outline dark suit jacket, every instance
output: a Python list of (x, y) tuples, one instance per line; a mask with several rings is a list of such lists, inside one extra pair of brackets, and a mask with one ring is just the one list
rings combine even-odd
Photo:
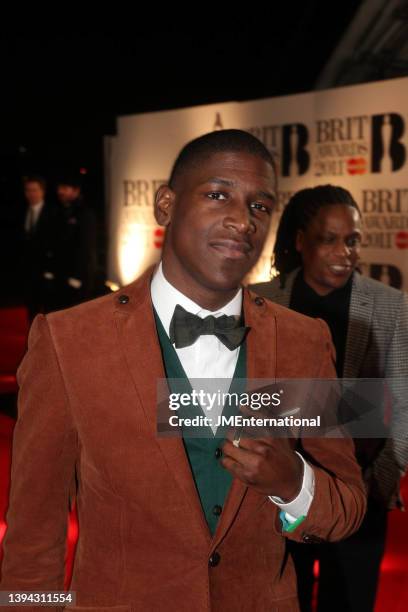
[[(19, 419), (15, 431), (10, 502), (0, 589), (62, 589), (68, 501), (76, 471), (78, 482), (79, 541), (75, 559), (71, 589), (76, 590), (78, 610), (91, 612), (107, 610), (169, 612), (259, 610), (298, 611), (293, 563), (285, 552), (285, 541), (276, 506), (268, 498), (234, 479), (213, 538), (208, 529), (181, 438), (159, 438), (156, 433), (156, 380), (165, 376), (150, 299), (151, 270), (121, 292), (130, 298), (123, 304), (115, 293), (65, 311), (37, 317), (30, 334), (29, 351), (18, 372), (20, 386)], [(332, 348), (326, 325), (299, 315), (244, 291), (245, 321), (251, 328), (247, 341), (247, 375), (251, 378), (298, 377), (333, 377)], [(308, 438), (303, 444), (315, 472), (315, 494), (306, 520), (287, 538), (305, 542), (342, 539), (358, 528), (365, 512), (365, 492), (350, 439), (321, 440)], [(209, 561), (215, 550), (220, 556), (218, 565), (212, 567)]]
[[(82, 199), (78, 199), (65, 209), (60, 203), (59, 210), (59, 228), (57, 258), (57, 275), (61, 300), (59, 307), (66, 307), (92, 297), (94, 293), (97, 262), (97, 232), (95, 215), (92, 209), (86, 205)], [(72, 301), (69, 291), (66, 296), (64, 292), (69, 288), (68, 281), (69, 277), (81, 281), (82, 285), (80, 289), (75, 291), (77, 298)]]
[(53, 308), (53, 301), (52, 294), (56, 279), (57, 272), (56, 267), (56, 260), (58, 240), (58, 208), (49, 202), (45, 202), (34, 229), (28, 234), (25, 230), (25, 226), (27, 211), (27, 207), (21, 211), (19, 227), (19, 254), (20, 258), (19, 267), (19, 275), (24, 285), (24, 299), (33, 315), (40, 311), (47, 311)]
[(57, 243), (57, 218), (58, 210), (56, 206), (48, 202), (45, 202), (36, 223), (35, 227), (31, 233), (26, 233), (25, 228), (26, 216), (28, 212), (27, 206), (21, 213), (20, 218), (20, 234), (23, 245), (24, 263), (30, 270), (42, 273), (48, 271), (55, 272), (55, 250)]

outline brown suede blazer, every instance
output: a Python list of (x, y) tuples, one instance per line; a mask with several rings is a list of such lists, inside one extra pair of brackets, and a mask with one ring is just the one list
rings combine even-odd
[[(351, 441), (343, 439), (306, 439), (303, 444), (315, 473), (315, 495), (307, 517), (293, 533), (282, 535), (277, 506), (264, 496), (234, 479), (214, 537), (209, 533), (181, 438), (159, 438), (156, 434), (156, 379), (165, 377), (152, 309), (149, 289), (152, 270), (120, 292), (129, 298), (127, 302), (114, 293), (71, 309), (36, 318), (30, 334), (28, 352), (19, 370), (19, 416), (14, 439), (11, 493), (0, 590), (60, 590), (63, 585), (68, 502), (76, 472), (78, 485), (77, 500), (80, 530), (71, 587), (77, 594), (77, 606), (64, 608), (81, 611), (212, 612), (265, 611), (293, 612), (298, 610), (293, 564), (285, 551), (285, 536), (297, 541), (336, 540), (346, 537), (358, 528), (365, 511), (365, 492)], [(325, 324), (280, 307), (245, 290), (244, 303), (246, 325), (252, 327), (247, 340), (247, 378), (334, 377), (330, 336)], [(220, 555), (218, 565), (212, 567), (208, 560), (215, 551)]]

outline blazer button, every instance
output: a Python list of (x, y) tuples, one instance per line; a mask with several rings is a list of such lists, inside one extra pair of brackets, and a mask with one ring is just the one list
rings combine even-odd
[(255, 298), (255, 303), (257, 306), (261, 306), (263, 305), (265, 301), (264, 298), (258, 296), (258, 297)]
[(317, 536), (312, 535), (304, 534), (302, 538), (302, 539), (304, 543), (317, 544), (323, 542), (323, 539)]
[(222, 506), (219, 505), (215, 505), (212, 510), (214, 515), (216, 516), (220, 516), (222, 512)]
[(209, 559), (209, 563), (210, 567), (216, 567), (219, 563), (221, 558), (219, 553), (218, 552), (214, 552), (210, 557)]
[(120, 304), (125, 304), (129, 302), (129, 297), (126, 295), (123, 294), (119, 296), (118, 300)]
[(222, 456), (222, 449), (220, 448), (216, 448), (215, 453), (215, 458), (218, 459)]

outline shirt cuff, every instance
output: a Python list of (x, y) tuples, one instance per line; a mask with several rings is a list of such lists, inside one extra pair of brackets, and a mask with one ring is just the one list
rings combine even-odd
[(302, 460), (304, 468), (303, 473), (302, 487), (298, 495), (291, 501), (287, 503), (284, 503), (281, 498), (274, 496), (269, 496), (269, 499), (279, 507), (285, 513), (285, 517), (288, 522), (292, 523), (302, 516), (306, 516), (313, 500), (315, 485), (315, 481), (314, 472), (311, 466), (306, 462), (301, 454), (296, 451), (295, 452)]

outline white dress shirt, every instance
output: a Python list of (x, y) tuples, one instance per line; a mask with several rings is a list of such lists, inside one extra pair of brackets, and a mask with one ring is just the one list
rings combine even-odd
[[(192, 345), (182, 348), (175, 348), (184, 370), (189, 379), (211, 378), (223, 378), (232, 380), (239, 355), (239, 347), (231, 352), (215, 335), (203, 335)], [(151, 285), (151, 295), (153, 304), (167, 334), (169, 335), (169, 326), (177, 303), (189, 312), (202, 318), (211, 315), (218, 317), (224, 315), (232, 315), (241, 316), (242, 304), (242, 292), (241, 288), (230, 302), (217, 311), (208, 311), (195, 303), (179, 291), (165, 279), (161, 262), (154, 275)]]
[[(201, 335), (194, 344), (183, 348), (175, 348), (182, 366), (194, 389), (194, 379), (201, 379), (206, 378), (217, 379), (217, 383), (223, 384), (223, 391), (227, 392), (234, 375), (240, 348), (231, 351), (214, 335)], [(151, 284), (151, 296), (153, 305), (168, 336), (171, 321), (176, 305), (179, 305), (189, 312), (202, 318), (211, 315), (218, 317), (224, 315), (232, 315), (241, 316), (242, 306), (242, 289), (238, 290), (236, 295), (223, 307), (215, 311), (208, 311), (194, 302), (169, 283), (163, 274), (162, 263), (160, 263), (154, 274)], [(270, 496), (271, 501), (285, 511), (287, 520), (293, 522), (302, 515), (306, 515), (312, 501), (314, 492), (314, 473), (312, 469), (299, 453), (304, 465), (302, 488), (296, 498), (290, 502), (285, 504), (278, 498)]]
[(25, 231), (28, 232), (35, 228), (44, 205), (44, 200), (34, 205), (29, 205), (27, 211), (25, 221)]

